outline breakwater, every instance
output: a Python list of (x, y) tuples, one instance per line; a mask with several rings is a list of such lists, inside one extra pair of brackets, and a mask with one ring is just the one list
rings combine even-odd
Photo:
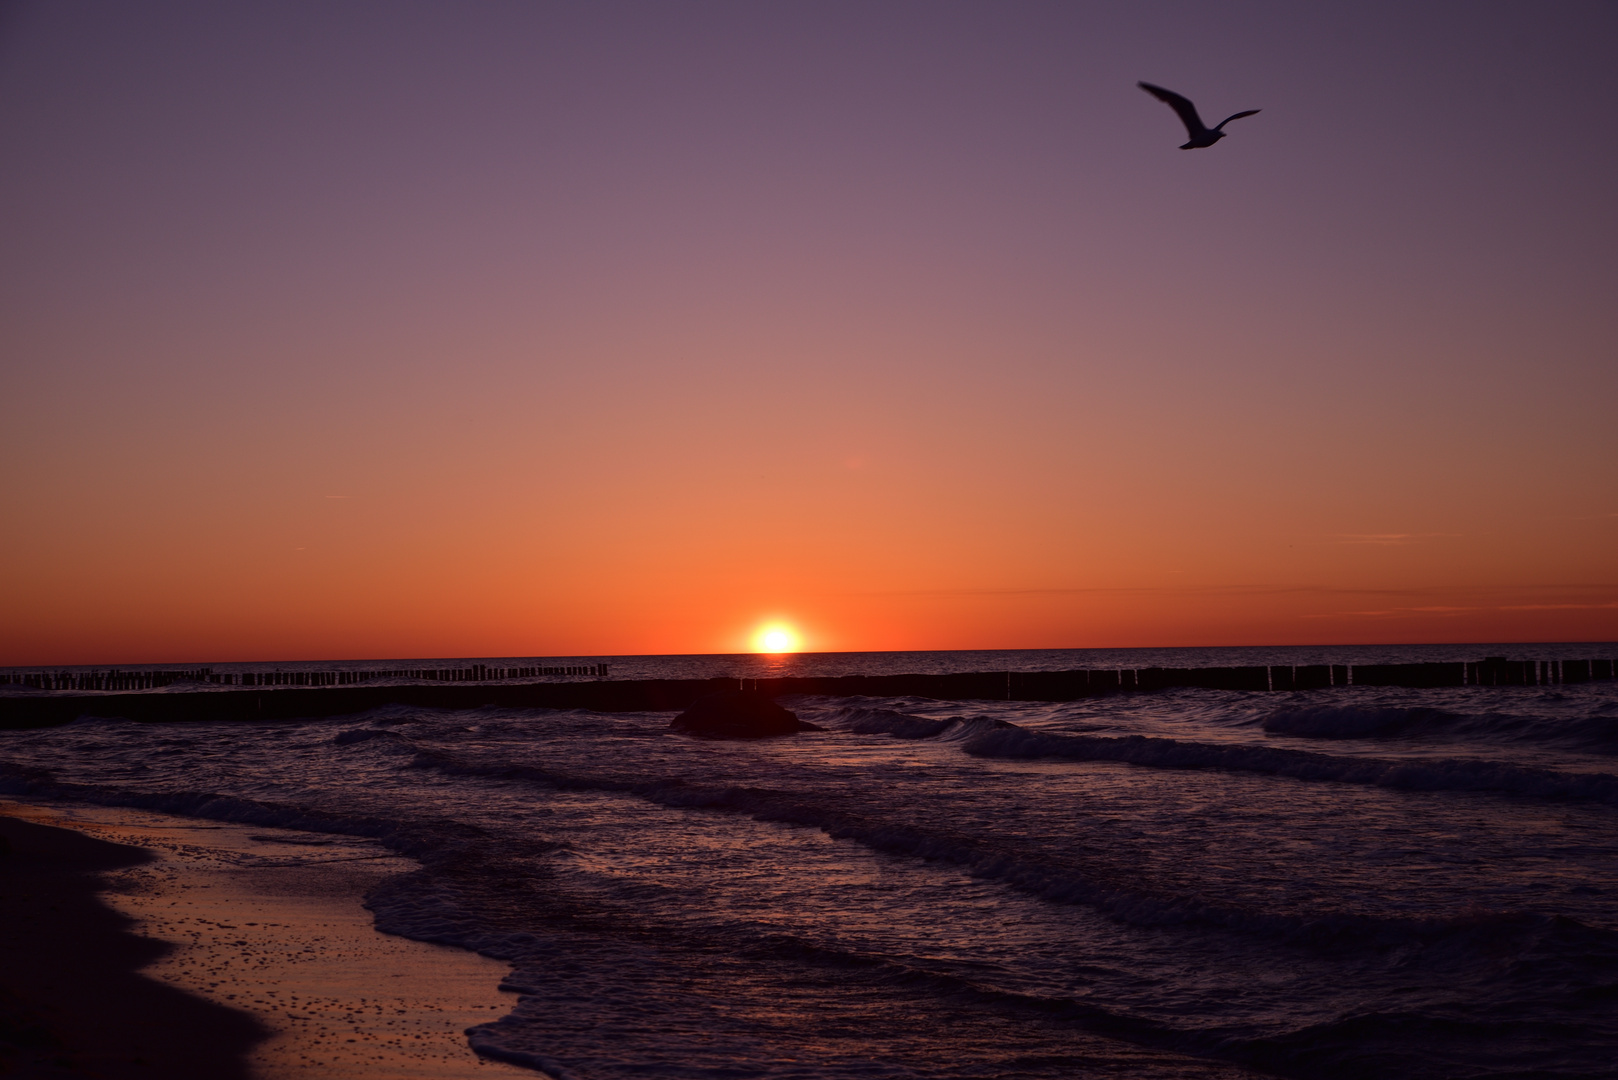
[[(680, 710), (708, 693), (741, 688), (773, 695), (916, 697), (944, 700), (1066, 701), (1105, 695), (1198, 688), (1265, 693), (1375, 686), (1419, 688), (1545, 686), (1614, 679), (1618, 661), (1608, 658), (1550, 661), (1518, 660), (1496, 657), (1477, 661), (1401, 664), (1160, 668), (817, 677), (674, 679), (515, 683), (491, 673), (518, 670), (487, 668), (488, 679), (375, 685), (306, 682), (193, 692), (48, 694), (0, 697), (0, 730), (49, 726), (85, 717), (121, 718), (143, 722), (280, 720), (352, 714), (391, 704), (443, 709), (498, 708), (584, 709), (605, 712)], [(403, 669), (390, 677), (431, 679)], [(340, 673), (296, 672), (307, 680)], [(588, 667), (567, 674), (590, 674)], [(606, 665), (592, 665), (603, 675)]]
[(50, 691), (133, 691), (161, 688), (187, 682), (213, 685), (322, 687), (356, 685), (382, 680), (401, 679), (431, 682), (496, 682), (548, 677), (607, 677), (607, 664), (499, 667), (477, 664), (462, 668), (426, 668), (363, 670), (240, 672), (216, 672), (210, 668), (175, 670), (122, 671), (118, 669), (83, 671), (0, 672), (0, 683)]

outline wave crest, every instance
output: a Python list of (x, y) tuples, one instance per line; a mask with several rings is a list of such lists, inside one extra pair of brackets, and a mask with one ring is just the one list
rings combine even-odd
[(1143, 736), (1109, 737), (1062, 735), (1031, 731), (1010, 724), (980, 734), (962, 746), (964, 752), (977, 757), (1025, 759), (1044, 758), (1114, 762), (1164, 769), (1212, 769), (1285, 777), (1299, 780), (1349, 783), (1416, 791), (1495, 791), (1540, 799), (1589, 801), (1618, 806), (1618, 776), (1605, 773), (1570, 773), (1524, 767), (1477, 759), (1429, 759), (1397, 760), (1363, 757), (1344, 757), (1286, 748), (1233, 744), (1209, 744)]

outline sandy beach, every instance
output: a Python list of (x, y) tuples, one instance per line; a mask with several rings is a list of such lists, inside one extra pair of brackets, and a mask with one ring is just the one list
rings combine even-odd
[(0, 802), (0, 834), (8, 843), (0, 901), (6, 956), (0, 1003), (0, 1068), (26, 1077), (187, 1075), (265, 1080), (312, 1076), (445, 1078), (536, 1074), (472, 1054), (463, 1030), (503, 1015), (516, 999), (497, 990), (507, 966), (467, 952), (379, 934), (361, 901), (366, 889), (415, 865), (369, 841), (288, 830), (217, 824), (140, 811)]

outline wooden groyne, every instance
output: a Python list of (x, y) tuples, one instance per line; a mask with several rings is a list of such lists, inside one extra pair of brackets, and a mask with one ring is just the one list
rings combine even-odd
[(1486, 660), (1448, 663), (1116, 669), (786, 678), (529, 682), (446, 680), (450, 685), (424, 683), (378, 686), (294, 683), (260, 688), (184, 692), (0, 697), (0, 730), (49, 726), (84, 717), (120, 718), (144, 722), (281, 720), (353, 714), (391, 704), (433, 709), (512, 708), (580, 709), (603, 712), (681, 710), (706, 693), (741, 688), (777, 695), (912, 697), (951, 701), (998, 700), (1059, 702), (1120, 693), (1159, 692), (1183, 687), (1264, 693), (1356, 687), (1534, 687), (1613, 679), (1618, 663), (1609, 658), (1553, 661)]
[(56, 691), (65, 690), (127, 691), (161, 688), (184, 682), (212, 683), (218, 681), (209, 668), (170, 671), (123, 671), (115, 669), (87, 672), (0, 672), (0, 685), (18, 685), (33, 689)]
[(241, 672), (216, 672), (210, 668), (169, 671), (69, 671), (14, 673), (0, 672), (0, 685), (8, 684), (49, 691), (129, 691), (160, 688), (184, 682), (237, 686), (316, 687), (357, 685), (385, 679), (454, 682), (496, 682), (545, 677), (607, 677), (609, 665), (603, 664), (498, 668), (479, 664), (464, 668), (419, 669)]

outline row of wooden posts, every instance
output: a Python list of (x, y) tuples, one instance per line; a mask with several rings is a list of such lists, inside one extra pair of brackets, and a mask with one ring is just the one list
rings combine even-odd
[[(1251, 693), (1322, 690), (1331, 687), (1540, 687), (1614, 678), (1615, 662), (1609, 658), (1554, 661), (1517, 661), (1493, 657), (1480, 661), (1406, 664), (1114, 669), (806, 677), (611, 680), (604, 678), (512, 679), (519, 670), (561, 675), (578, 671), (574, 667), (502, 669), (458, 668), (460, 679), (423, 679), (437, 669), (367, 673), (394, 676), (364, 685), (335, 685), (313, 691), (310, 676), (337, 676), (332, 672), (267, 672), (264, 685), (289, 688), (267, 691), (237, 685), (197, 692), (0, 694), (0, 731), (64, 724), (85, 716), (117, 717), (144, 722), (272, 721), (352, 714), (390, 704), (437, 709), (580, 709), (601, 712), (680, 711), (706, 695), (742, 687), (771, 696), (912, 697), (948, 701), (988, 700), (1061, 702), (1122, 693), (1147, 693), (1196, 688)], [(580, 674), (605, 672), (601, 665), (586, 665)]]
[(98, 690), (119, 691), (152, 689), (184, 682), (209, 682), (216, 681), (210, 668), (174, 671), (122, 671), (118, 670), (83, 672), (0, 672), (0, 682), (43, 690)]
[(130, 691), (159, 688), (185, 682), (237, 686), (289, 686), (312, 687), (355, 685), (382, 679), (407, 679), (442, 682), (490, 682), (543, 677), (607, 677), (607, 664), (499, 667), (478, 664), (463, 668), (336, 671), (214, 672), (210, 667), (180, 671), (0, 672), (0, 682), (42, 690)]
[(1349, 686), (1378, 686), (1416, 688), (1467, 686), (1540, 686), (1613, 679), (1618, 673), (1618, 660), (1604, 658), (1572, 660), (1522, 661), (1497, 657), (1476, 661), (1433, 662), (1396, 664), (1322, 665), (1179, 669), (1152, 668), (1089, 672), (1089, 681), (1102, 689), (1151, 690), (1190, 687), (1269, 691), (1307, 690)]
[[(1541, 686), (1613, 679), (1618, 673), (1618, 661), (1608, 658), (1565, 660), (1512, 660), (1494, 657), (1476, 661), (1388, 664), (1116, 669), (1087, 669), (1059, 672), (1038, 671), (925, 676), (795, 677), (738, 681), (777, 693), (865, 693), (870, 685), (893, 683), (895, 693), (919, 693), (925, 696), (979, 696), (978, 684), (986, 679), (1003, 679), (1007, 698), (1025, 693), (1087, 696), (1099, 693), (1195, 688), (1247, 691), (1295, 691), (1352, 686), (1430, 687), (1485, 686)], [(553, 677), (607, 679), (608, 664), (496, 667), (478, 664), (462, 668), (220, 673), (208, 668), (178, 671), (0, 672), (0, 681), (41, 690), (122, 691), (151, 689), (185, 682), (246, 687), (320, 687), (355, 686), (379, 680), (399, 679), (433, 683), (490, 683)]]

